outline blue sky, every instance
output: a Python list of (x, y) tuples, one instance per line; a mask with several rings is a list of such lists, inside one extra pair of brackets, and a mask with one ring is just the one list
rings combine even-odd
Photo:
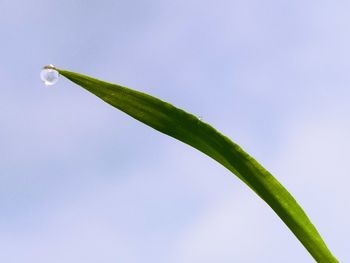
[(0, 262), (68, 262), (153, 262), (185, 263), (195, 262), (314, 262), (308, 253), (267, 205), (232, 174), (210, 159), (193, 149), (153, 130), (117, 111), (63, 78), (54, 87), (44, 87), (39, 78), (40, 68), (51, 63), (61, 68), (86, 74), (155, 95), (199, 116), (239, 144), (277, 177), (302, 205), (321, 233), (332, 252), (343, 262), (350, 261), (348, 242), (350, 231), (348, 150), (350, 146), (350, 73), (350, 3), (346, 1), (184, 1), (14, 1), (0, 1), (1, 69), (0, 123)]

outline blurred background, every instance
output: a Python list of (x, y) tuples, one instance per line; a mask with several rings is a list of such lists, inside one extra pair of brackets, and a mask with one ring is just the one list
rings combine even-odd
[(191, 263), (232, 262), (313, 262), (312, 258), (282, 222), (267, 205), (236, 177), (212, 160), (191, 148), (149, 128), (120, 112), (63, 78), (53, 87), (45, 87), (39, 77), (40, 68), (51, 63), (61, 68), (85, 74), (152, 94), (199, 116), (239, 144), (269, 170), (296, 197), (318, 229), (332, 252), (343, 262), (350, 262), (349, 241), (350, 232), (348, 151), (350, 146), (350, 32), (350, 1), (256, 1), (201, 1), (197, 0), (159, 1), (119, 1), (47, 0), (19, 1), (1, 0), (0, 5), (0, 80), (0, 262), (28, 262), (42, 263), (147, 262)]

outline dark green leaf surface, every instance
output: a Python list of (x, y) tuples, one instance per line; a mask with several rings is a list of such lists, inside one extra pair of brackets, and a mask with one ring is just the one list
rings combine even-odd
[(272, 208), (301, 242), (314, 258), (318, 262), (338, 262), (328, 249), (320, 235), (303, 210), (292, 196), (274, 177), (255, 160), (228, 138), (224, 136), (209, 125), (201, 121), (195, 116), (175, 107), (168, 103), (149, 95), (114, 84), (109, 83), (76, 73), (58, 69), (59, 73), (97, 96), (106, 102), (136, 119), (161, 132), (192, 146), (220, 163), (241, 179), (244, 182)]

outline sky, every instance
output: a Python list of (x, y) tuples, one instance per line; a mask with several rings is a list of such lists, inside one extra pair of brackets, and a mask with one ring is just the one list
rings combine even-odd
[(55, 86), (45, 87), (39, 77), (41, 67), (51, 63), (60, 68), (85, 74), (149, 93), (201, 117), (241, 146), (271, 172), (294, 196), (305, 210), (335, 256), (342, 262), (350, 262), (349, 242), (350, 226), (348, 150), (350, 146), (350, 32), (350, 3), (346, 1), (279, 1), (273, 0), (219, 1), (180, 0), (176, 1), (46, 0), (20, 1), (1, 0), (0, 5), (0, 74), (1, 78), (0, 115), (0, 262), (66, 263), (125, 262), (209, 263), (214, 262), (315, 262), (306, 250), (268, 206), (235, 176), (214, 161), (188, 146), (155, 131), (120, 112), (62, 77)]

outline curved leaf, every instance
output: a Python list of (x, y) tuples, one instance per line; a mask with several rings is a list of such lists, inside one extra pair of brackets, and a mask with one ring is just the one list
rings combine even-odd
[(118, 85), (105, 82), (73, 72), (57, 69), (60, 74), (89, 91), (108, 103), (136, 119), (161, 132), (192, 146), (220, 163), (241, 179), (245, 183), (270, 206), (296, 236), (317, 262), (338, 262), (328, 249), (320, 235), (303, 210), (292, 196), (275, 178), (254, 159), (228, 138), (221, 134), (211, 126), (201, 121), (195, 116), (175, 107), (168, 103), (144, 93), (132, 90)]

